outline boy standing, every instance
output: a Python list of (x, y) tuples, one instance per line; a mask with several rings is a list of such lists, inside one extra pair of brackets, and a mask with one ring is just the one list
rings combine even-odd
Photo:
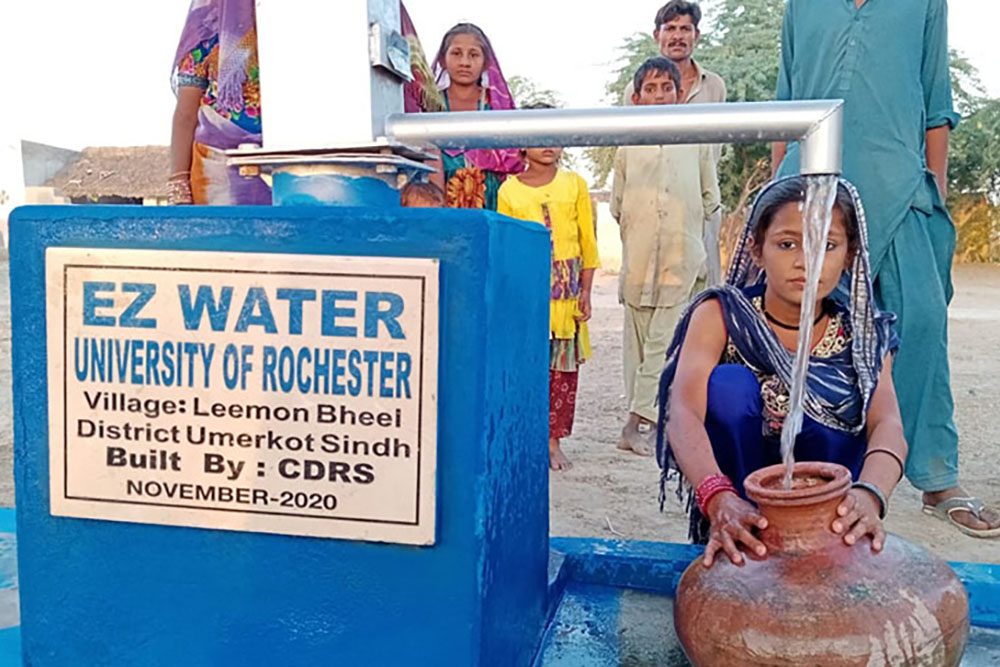
[[(705, 227), (720, 208), (720, 198), (711, 146), (699, 145), (621, 147), (616, 154), (610, 212), (620, 223), (623, 252), (618, 299), (625, 307), (623, 350), (624, 377), (630, 413), (618, 447), (642, 455), (652, 455), (655, 443), (656, 401), (660, 374), (675, 325), (691, 295), (705, 285), (706, 269)], [(660, 57), (648, 59), (634, 75), (632, 102), (637, 105), (676, 104), (682, 99), (681, 73), (671, 60)]]
[[(701, 66), (692, 55), (701, 38), (700, 23), (702, 13), (698, 3), (685, 0), (670, 0), (657, 11), (654, 21), (653, 37), (657, 42), (661, 55), (670, 60), (677, 66), (681, 74), (681, 86), (683, 93), (678, 93), (678, 103), (725, 103), (728, 96), (724, 80), (717, 74)], [(721, 270), (720, 237), (722, 212), (721, 208), (705, 228), (705, 243), (708, 268), (707, 281), (711, 286), (722, 282)], [(634, 84), (629, 82), (624, 93), (624, 105), (633, 105)], [(722, 144), (714, 144), (712, 148), (712, 154), (717, 166), (721, 156)]]

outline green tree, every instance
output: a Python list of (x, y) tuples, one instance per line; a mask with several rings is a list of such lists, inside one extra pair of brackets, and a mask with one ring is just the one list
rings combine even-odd
[(709, 26), (704, 29), (705, 35), (696, 54), (700, 63), (719, 74), (727, 84), (728, 101), (762, 101), (774, 99), (780, 58), (780, 36), (785, 4), (784, 0), (723, 0), (714, 6)]
[(560, 107), (564, 105), (555, 90), (540, 88), (537, 83), (528, 77), (516, 75), (509, 78), (508, 85), (517, 107), (521, 108), (536, 104), (546, 104), (555, 107)]
[(959, 53), (952, 51), (951, 56), (951, 77), (956, 109), (964, 117), (951, 135), (949, 155), (949, 190), (948, 205), (957, 228), (956, 258), (962, 261), (1000, 261), (1000, 182), (1000, 99), (992, 99), (987, 96), (975, 67)]
[[(699, 62), (709, 69), (719, 74), (727, 84), (727, 102), (753, 102), (774, 100), (780, 59), (780, 38), (785, 0), (724, 0), (717, 7), (711, 18), (711, 25), (699, 52)], [(770, 177), (770, 148), (768, 143), (736, 144), (728, 146), (719, 165), (719, 178), (723, 204), (727, 210), (737, 212), (740, 216), (752, 196)]]
[(980, 80), (978, 70), (961, 54), (953, 50), (951, 54), (951, 77), (956, 109), (964, 118), (952, 133), (949, 154), (949, 190), (953, 195), (976, 194), (990, 197), (995, 203), (1000, 197), (1000, 99), (989, 99)]
[(978, 193), (987, 196), (995, 203), (1000, 203), (1000, 99), (984, 99), (976, 107), (958, 126), (952, 134), (950, 153), (949, 175), (950, 187), (957, 192)]
[(950, 59), (950, 76), (955, 107), (957, 111), (963, 115), (968, 115), (975, 110), (986, 95), (985, 88), (981, 82), (977, 68), (963, 55), (955, 49), (951, 49), (949, 53)]

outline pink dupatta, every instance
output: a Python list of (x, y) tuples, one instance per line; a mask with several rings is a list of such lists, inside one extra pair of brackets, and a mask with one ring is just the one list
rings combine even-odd
[[(517, 149), (446, 149), (444, 152), (453, 157), (463, 154), (467, 165), (476, 167), (484, 171), (489, 171), (505, 174), (516, 174), (524, 171), (524, 164)], [(487, 48), (492, 55), (491, 61), (482, 75), (481, 80), (483, 95), (480, 106), (485, 110), (512, 110), (516, 108), (512, 95), (501, 70), (496, 53), (487, 37), (483, 33)], [(446, 101), (446, 91), (451, 83), (445, 66), (443, 53), (439, 55), (434, 64), (434, 74), (438, 89), (444, 93)]]

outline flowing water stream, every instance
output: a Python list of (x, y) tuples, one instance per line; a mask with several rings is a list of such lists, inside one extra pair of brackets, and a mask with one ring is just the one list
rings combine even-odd
[(792, 385), (790, 389), (789, 413), (783, 425), (781, 436), (781, 450), (783, 462), (786, 467), (784, 482), (785, 488), (791, 488), (794, 462), (794, 444), (802, 426), (807, 373), (810, 356), (816, 296), (825, 253), (826, 243), (832, 219), (832, 210), (836, 195), (838, 179), (837, 175), (806, 175), (806, 197), (802, 208), (803, 228), (803, 247), (806, 269), (806, 281), (800, 311), (798, 343), (793, 363)]

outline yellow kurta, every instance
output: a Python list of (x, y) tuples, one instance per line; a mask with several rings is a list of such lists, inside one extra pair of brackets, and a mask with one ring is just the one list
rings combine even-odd
[(586, 323), (578, 323), (579, 269), (597, 269), (599, 261), (590, 196), (584, 179), (573, 172), (559, 170), (551, 183), (538, 187), (526, 186), (515, 176), (509, 177), (500, 188), (498, 199), (498, 212), (513, 217), (545, 225), (550, 228), (552, 241), (552, 270), (550, 310), (551, 338), (565, 340), (578, 339), (582, 359), (591, 356)]

